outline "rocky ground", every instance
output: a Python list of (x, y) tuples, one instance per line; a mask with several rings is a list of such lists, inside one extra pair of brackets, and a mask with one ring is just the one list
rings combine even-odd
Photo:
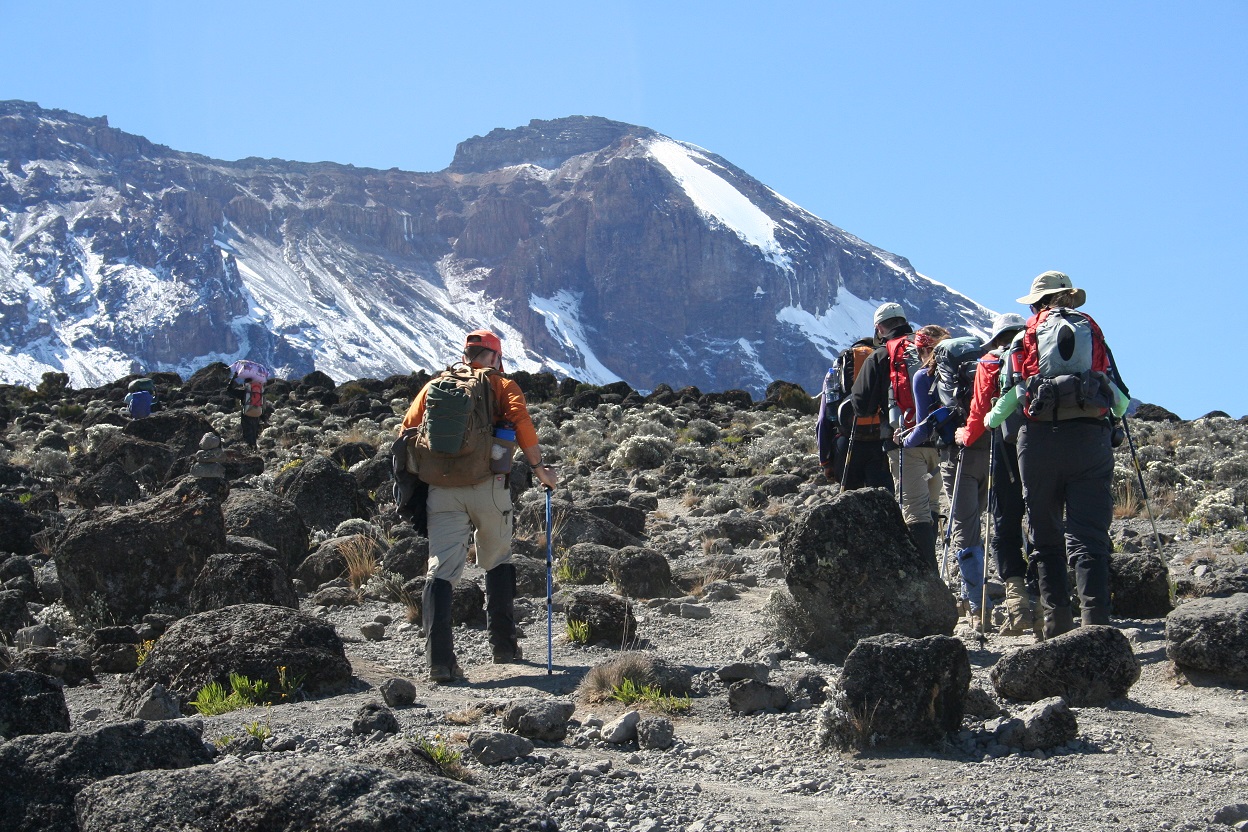
[[(469, 681), (440, 687), (424, 681), (423, 640), (407, 618), (420, 586), (421, 540), (397, 521), (382, 464), (396, 416), (422, 379), (405, 377), (338, 386), (319, 378), (270, 387), (271, 412), (256, 455), (235, 444), (237, 419), (218, 395), (221, 378), (207, 372), (192, 379), (159, 379), (167, 426), (130, 424), (113, 411), (125, 386), (68, 392), (52, 380), (37, 393), (8, 390), (0, 462), (0, 545), (31, 568), (3, 558), (5, 628), (18, 666), (40, 623), (63, 651), (94, 662), (94, 678), (63, 687), (71, 731), (82, 736), (133, 717), (147, 675), (193, 639), (197, 609), (215, 609), (206, 581), (175, 580), (181, 562), (202, 565), (220, 552), (258, 552), (294, 579), (304, 617), (332, 625), (349, 665), (349, 681), (214, 716), (184, 717), (214, 754), (207, 768), (263, 783), (273, 765), (398, 767), (426, 785), (445, 773), (412, 747), (412, 740), (462, 755), (450, 773), (509, 805), (496, 829), (549, 820), (565, 830), (963, 829), (968, 830), (1217, 830), (1248, 823), (1248, 679), (1248, 624), (1238, 630), (1238, 662), (1217, 671), (1172, 662), (1165, 614), (1114, 620), (1140, 670), (1127, 695), (1072, 709), (1078, 728), (1059, 744), (1028, 750), (1007, 741), (1009, 720), (1030, 704), (998, 695), (989, 671), (1011, 651), (1033, 649), (1032, 637), (981, 636), (961, 623), (952, 631), (969, 661), (971, 680), (959, 727), (930, 742), (894, 741), (888, 725), (876, 725), (882, 743), (842, 751), (823, 742), (846, 665), (777, 624), (777, 598), (789, 598), (798, 569), (790, 531), (838, 494), (818, 473), (805, 397), (778, 385), (766, 402), (662, 389), (644, 399), (624, 388), (580, 389), (542, 377), (524, 378), (547, 457), (559, 461), (564, 487), (555, 495), (557, 591), (548, 675), (541, 492), (518, 490), (517, 552), (521, 557), (523, 664), (492, 665), (485, 633), (469, 611), (456, 629), (456, 647)], [(1219, 414), (1184, 424), (1148, 407), (1132, 426), (1164, 545), (1163, 585), (1179, 610), (1202, 599), (1238, 599), (1248, 590), (1244, 507), (1248, 496), (1248, 425)], [(614, 701), (587, 701), (582, 685), (595, 669), (629, 651), (686, 671), (687, 712), (642, 708), (649, 725), (672, 724), (671, 744), (618, 724), (631, 708)], [(628, 598), (637, 627), (623, 639), (572, 641), (568, 615), (586, 592)], [(1119, 452), (1116, 558), (1148, 558), (1152, 537), (1125, 444)], [(137, 672), (110, 672), (107, 624), (132, 625), (140, 642), (177, 619)], [(516, 703), (570, 702), (565, 738), (548, 740), (515, 726)], [(97, 571), (121, 574), (136, 557), (165, 594), (110, 596), (117, 586), (83, 566), (86, 531)], [(356, 591), (335, 556), (360, 534), (375, 540), (376, 574)], [(106, 779), (80, 796), (77, 820), (59, 828), (109, 828)], [(754, 710), (726, 682), (744, 673), (766, 682), (771, 707)], [(191, 416), (225, 437), (224, 452), (197, 453), (200, 422), (167, 422), (170, 412)], [(221, 465), (230, 488), (177, 484), (196, 465)], [(0, 745), (0, 770), (25, 754), (22, 737)], [(508, 729), (531, 737), (517, 757), (498, 736)], [(153, 555), (162, 534), (206, 522)], [(342, 485), (301, 487), (297, 478), (315, 472)], [(106, 551), (123, 524), (133, 522), (114, 559)], [(208, 517), (176, 514), (204, 498)], [(668, 591), (637, 589), (641, 571)], [(483, 763), (481, 741), (508, 760)], [(408, 705), (395, 678), (413, 682), (414, 700)], [(275, 533), (283, 505), (300, 509)], [(170, 677), (176, 708), (190, 709)], [(272, 505), (267, 525), (254, 506)], [(661, 553), (661, 567), (636, 552)], [(471, 566), (464, 585), (483, 583)]]

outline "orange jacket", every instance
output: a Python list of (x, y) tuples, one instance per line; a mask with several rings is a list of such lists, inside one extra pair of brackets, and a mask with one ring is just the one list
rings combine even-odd
[[(528, 411), (524, 394), (516, 382), (496, 373), (491, 373), (488, 377), (494, 392), (497, 406), (496, 413), (499, 420), (511, 422), (516, 427), (517, 443), (523, 451), (538, 445), (538, 438)], [(423, 422), (428, 384), (416, 396), (406, 412), (402, 425), (403, 430), (417, 426)]]

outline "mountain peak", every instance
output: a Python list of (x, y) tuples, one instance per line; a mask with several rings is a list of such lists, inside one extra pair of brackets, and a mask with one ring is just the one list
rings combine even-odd
[(449, 170), (458, 173), (478, 173), (521, 164), (532, 164), (551, 169), (558, 167), (569, 158), (609, 147), (628, 134), (640, 135), (653, 133), (650, 129), (595, 116), (571, 116), (550, 120), (532, 119), (527, 126), (510, 129), (496, 128), (484, 136), (475, 136), (459, 143)]

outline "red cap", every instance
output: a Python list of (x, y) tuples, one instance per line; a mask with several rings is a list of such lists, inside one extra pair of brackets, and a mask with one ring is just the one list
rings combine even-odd
[(465, 343), (465, 350), (470, 347), (477, 346), (483, 347), (497, 353), (501, 358), (502, 352), (501, 341), (495, 333), (487, 330), (478, 330), (470, 333), (466, 336)]

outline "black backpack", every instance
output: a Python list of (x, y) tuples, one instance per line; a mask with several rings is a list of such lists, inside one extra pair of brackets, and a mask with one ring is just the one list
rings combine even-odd
[(959, 427), (965, 424), (972, 397), (977, 361), (987, 353), (979, 337), (967, 336), (946, 339), (938, 343), (934, 350), (935, 377), (934, 383), (941, 405), (949, 408), (953, 419), (953, 427)]

